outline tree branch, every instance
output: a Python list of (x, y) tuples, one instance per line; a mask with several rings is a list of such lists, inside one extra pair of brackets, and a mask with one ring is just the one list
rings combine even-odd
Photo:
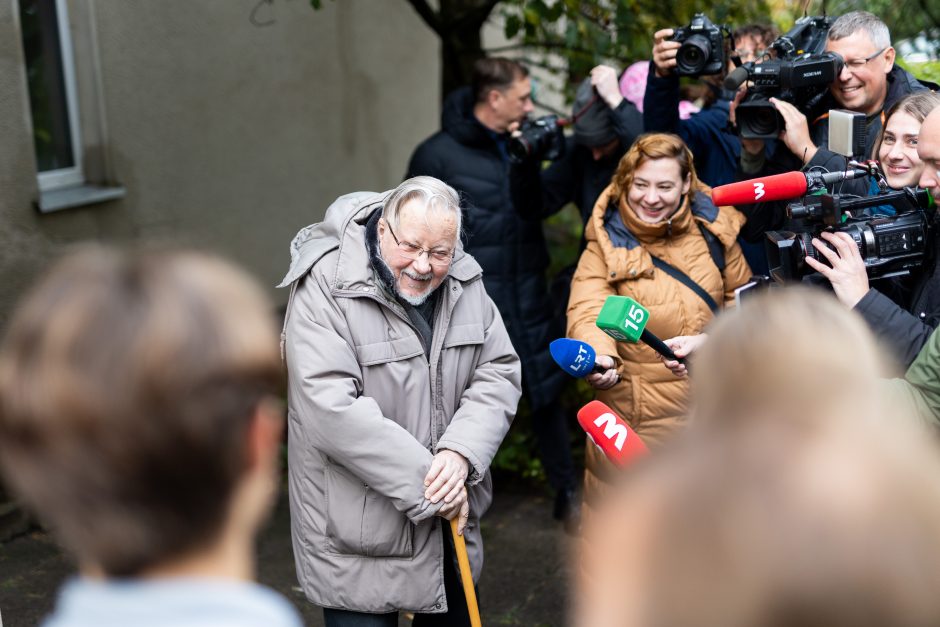
[(406, 0), (423, 20), (439, 37), (443, 37), (444, 33), (439, 15), (434, 12), (425, 0)]

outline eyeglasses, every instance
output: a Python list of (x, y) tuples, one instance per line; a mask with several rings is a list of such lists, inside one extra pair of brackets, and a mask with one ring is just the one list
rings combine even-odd
[(767, 54), (767, 51), (763, 49), (755, 50), (753, 51), (749, 49), (736, 49), (732, 51), (732, 55), (738, 57), (742, 63), (744, 63), (761, 59)]
[(398, 239), (387, 220), (385, 224), (388, 230), (399, 249), (399, 253), (406, 258), (416, 260), (420, 257), (422, 253), (426, 253), (428, 257), (428, 261), (430, 265), (440, 267), (449, 265), (454, 255), (454, 251), (428, 250), (408, 242), (403, 242)]
[(852, 73), (863, 68), (871, 61), (876, 58), (887, 50), (887, 46), (865, 58), (848, 61), (844, 61), (844, 64)]

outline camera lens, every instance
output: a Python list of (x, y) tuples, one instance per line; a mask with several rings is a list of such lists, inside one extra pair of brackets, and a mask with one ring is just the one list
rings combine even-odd
[(736, 116), (741, 138), (776, 138), (784, 125), (778, 111), (770, 102), (761, 102), (757, 103), (748, 103), (738, 107)]
[(711, 46), (709, 40), (704, 36), (696, 34), (690, 37), (681, 46), (677, 54), (677, 68), (680, 73), (687, 74), (695, 74), (703, 71), (711, 55)]

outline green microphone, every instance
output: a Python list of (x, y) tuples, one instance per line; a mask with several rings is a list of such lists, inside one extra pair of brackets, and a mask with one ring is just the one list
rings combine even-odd
[(649, 316), (648, 310), (631, 298), (617, 295), (608, 296), (596, 320), (596, 326), (613, 338), (618, 341), (634, 343), (641, 341), (661, 355), (671, 360), (676, 360), (685, 365), (685, 359), (677, 357), (665, 343), (645, 328), (648, 322)]

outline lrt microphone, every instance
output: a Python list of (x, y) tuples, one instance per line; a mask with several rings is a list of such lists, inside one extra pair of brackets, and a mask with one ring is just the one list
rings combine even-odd
[(712, 191), (712, 201), (717, 206), (739, 205), (799, 198), (812, 188), (835, 183), (868, 175), (866, 170), (852, 169), (850, 170), (824, 173), (795, 171), (777, 175), (752, 179), (715, 187)]
[(629, 297), (615, 295), (607, 296), (595, 324), (607, 334), (617, 340), (633, 343), (641, 341), (658, 353), (668, 359), (678, 361), (685, 364), (685, 358), (678, 358), (667, 345), (645, 328), (648, 322), (649, 312), (641, 305)]
[(648, 451), (646, 445), (633, 430), (604, 403), (595, 400), (590, 402), (578, 411), (577, 417), (580, 425), (595, 445), (600, 448), (607, 458), (616, 465), (622, 467), (637, 458), (645, 455)]
[(593, 372), (601, 373), (607, 369), (595, 363), (596, 357), (596, 352), (590, 345), (582, 341), (568, 338), (560, 338), (550, 342), (550, 353), (555, 362), (566, 372), (575, 378), (582, 378)]

